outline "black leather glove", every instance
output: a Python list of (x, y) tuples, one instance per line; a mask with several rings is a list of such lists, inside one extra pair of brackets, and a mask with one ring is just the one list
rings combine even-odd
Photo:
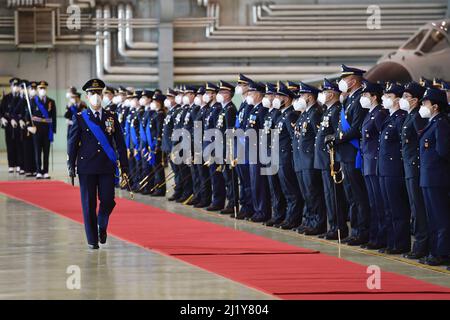
[(327, 149), (329, 149), (333, 147), (334, 147), (335, 141), (335, 136), (333, 135), (328, 135), (326, 136), (325, 137), (324, 142), (327, 147)]
[(74, 177), (72, 178), (76, 177), (75, 168), (73, 167), (69, 167), (68, 169), (68, 173), (71, 178)]

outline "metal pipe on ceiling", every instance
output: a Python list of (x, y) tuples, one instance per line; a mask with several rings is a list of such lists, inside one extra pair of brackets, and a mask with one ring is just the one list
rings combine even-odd
[[(157, 49), (157, 43), (149, 42), (133, 42), (133, 27), (129, 23), (130, 20), (133, 20), (133, 12), (131, 4), (126, 4), (125, 9), (121, 3), (118, 7), (118, 14), (121, 13), (122, 21), (119, 16), (119, 21), (123, 24), (125, 24), (125, 40), (126, 44), (129, 48), (136, 49)], [(123, 18), (125, 19), (125, 23), (124, 23)]]

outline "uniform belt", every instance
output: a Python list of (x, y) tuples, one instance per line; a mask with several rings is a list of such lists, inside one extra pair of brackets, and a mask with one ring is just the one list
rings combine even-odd
[(47, 123), (52, 123), (52, 119), (50, 118), (43, 118), (35, 116), (33, 116), (32, 119), (34, 122)]

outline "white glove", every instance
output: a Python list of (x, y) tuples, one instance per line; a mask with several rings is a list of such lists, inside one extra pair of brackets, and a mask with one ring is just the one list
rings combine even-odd
[(73, 125), (73, 121), (72, 120), (66, 119), (67, 126), (68, 125)]
[(19, 121), (20, 126), (23, 130), (25, 127), (25, 123), (22, 119), (20, 120)]
[(0, 119), (3, 126), (6, 126), (8, 123), (8, 121), (3, 117)]
[(16, 128), (18, 125), (19, 124), (15, 121), (17, 120), (11, 119), (11, 124), (13, 128)]
[(27, 129), (30, 133), (35, 134), (37, 130), (37, 128), (33, 126), (34, 127), (27, 127)]

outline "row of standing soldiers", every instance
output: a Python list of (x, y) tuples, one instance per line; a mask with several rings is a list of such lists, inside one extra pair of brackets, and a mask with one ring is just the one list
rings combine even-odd
[[(158, 91), (131, 91), (121, 88), (117, 91), (111, 88), (110, 105), (118, 114), (123, 131), (130, 161), (131, 190), (163, 197), (166, 193), (166, 181), (174, 179), (173, 192), (168, 200), (175, 201), (234, 217), (332, 240), (342, 237), (344, 243), (388, 254), (401, 254), (429, 265), (447, 264), (450, 257), (450, 202), (449, 198), (450, 176), (450, 128), (447, 114), (448, 110), (447, 93), (449, 84), (443, 81), (418, 83), (412, 82), (405, 85), (372, 83), (363, 78), (364, 71), (343, 65), (341, 78), (338, 83), (324, 79), (321, 89), (304, 83), (260, 84), (241, 74), (236, 87), (222, 80), (218, 85), (209, 82), (200, 87), (188, 85), (176, 90), (168, 89), (165, 95)], [(175, 163), (173, 152), (181, 140), (172, 136), (179, 128), (189, 133), (193, 145), (194, 131), (200, 127), (205, 132), (212, 128), (224, 133), (228, 130), (260, 130), (265, 134), (278, 133), (278, 170), (271, 175), (262, 174), (261, 168), (265, 166), (259, 159), (256, 163), (229, 161), (217, 163), (212, 159), (202, 159), (201, 163)], [(242, 95), (243, 101), (238, 109), (231, 101), (235, 93)], [(167, 161), (172, 171), (166, 176), (163, 169)], [(202, 150), (206, 149), (210, 142), (205, 137), (202, 141)], [(194, 147), (190, 155), (191, 159), (199, 157)], [(249, 140), (244, 140), (245, 150), (249, 150)], [(223, 143), (224, 156), (228, 146)], [(256, 146), (261, 143), (259, 135)], [(411, 244), (411, 233), (415, 240)]]
[(45, 81), (29, 81), (17, 78), (13, 78), (9, 80), (11, 92), (7, 94), (4, 93), (0, 104), (0, 114), (1, 126), (5, 131), (5, 139), (7, 151), (8, 170), (10, 174), (15, 172), (26, 177), (35, 177), (38, 179), (49, 179), (49, 159), (50, 149), (54, 134), (56, 134), (56, 106), (55, 101), (47, 96), (47, 91), (48, 83)]

